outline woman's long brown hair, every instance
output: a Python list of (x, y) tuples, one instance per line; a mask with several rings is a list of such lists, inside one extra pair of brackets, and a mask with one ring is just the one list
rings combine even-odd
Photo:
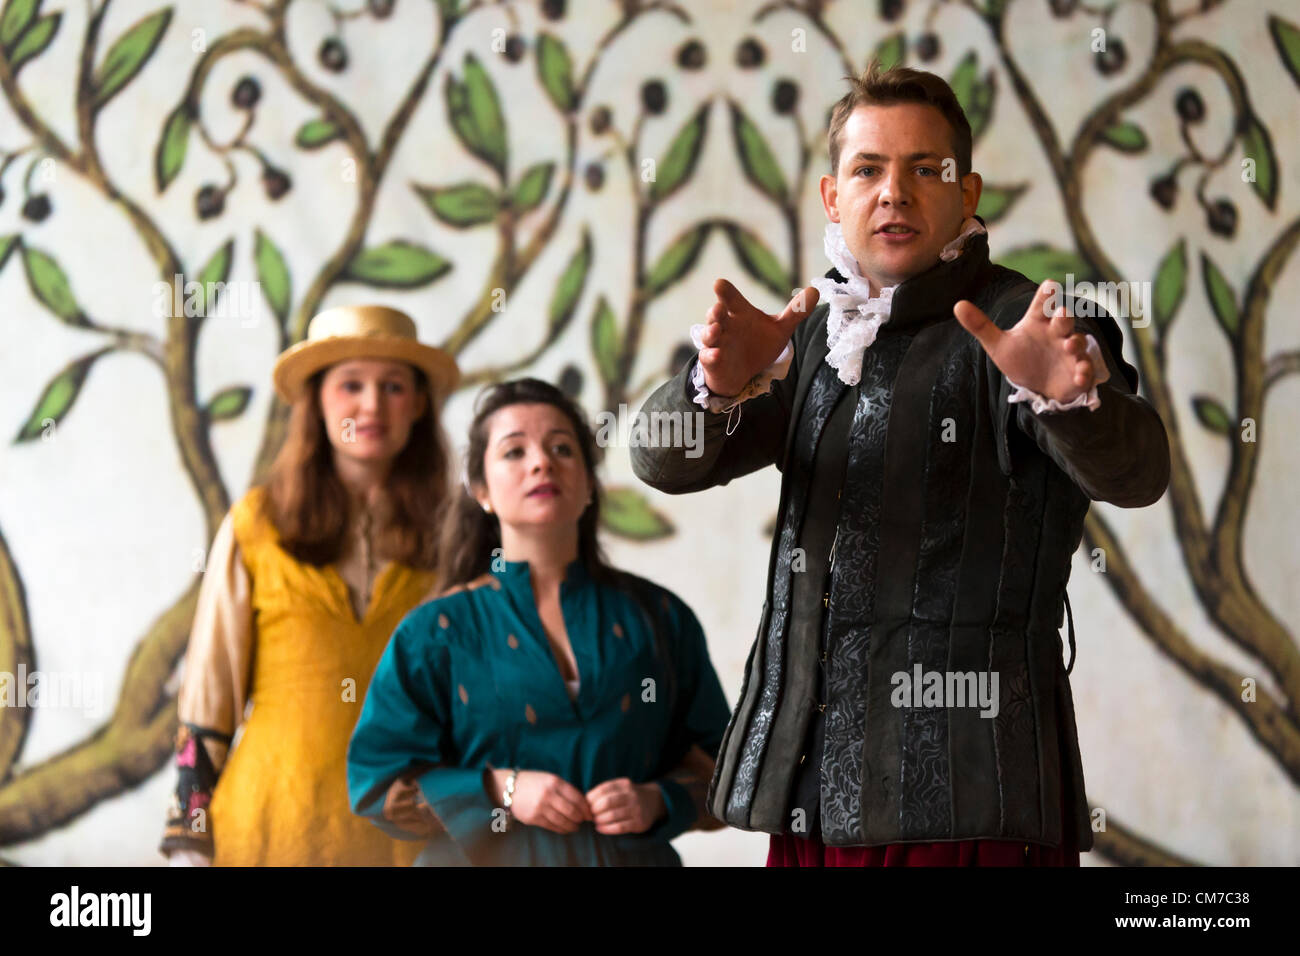
[[(287, 436), (271, 468), (266, 484), (265, 511), (280, 535), (280, 546), (297, 560), (321, 567), (338, 561), (346, 548), (350, 514), (349, 495), (333, 465), (333, 451), (320, 407), (320, 388), (324, 370), (313, 375), (292, 407)], [(438, 533), (446, 506), (449, 481), (447, 442), (437, 414), (435, 398), (424, 373), (414, 368), (417, 392), (428, 397), (424, 414), (413, 423), (406, 444), (393, 461), (384, 489), (391, 518), (374, 539), (377, 552), (418, 570), (432, 570), (438, 563)]]
[[(465, 476), (469, 486), (486, 486), (484, 465), (490, 420), (497, 411), (514, 404), (547, 404), (559, 409), (572, 424), (593, 490), (592, 504), (586, 508), (578, 522), (579, 556), (594, 579), (614, 582), (622, 576), (609, 566), (597, 540), (602, 491), (596, 471), (601, 452), (582, 410), (555, 386), (536, 378), (523, 378), (490, 386), (477, 398), (475, 415), (469, 430), (469, 442), (465, 460)], [(444, 524), (437, 586), (442, 590), (469, 582), (490, 571), (494, 553), (500, 555), (501, 540), (498, 516), (485, 512), (463, 483), (453, 494)]]

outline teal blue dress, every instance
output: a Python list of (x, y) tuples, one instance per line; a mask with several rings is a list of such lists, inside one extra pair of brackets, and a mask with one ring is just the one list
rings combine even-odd
[[(682, 865), (669, 841), (696, 822), (705, 796), (667, 777), (693, 744), (715, 757), (731, 715), (695, 615), (676, 595), (644, 579), (621, 573), (619, 586), (596, 581), (580, 560), (569, 565), (560, 588), (560, 606), (581, 681), (576, 699), (570, 697), (536, 610), (528, 563), (497, 560), (492, 574), (477, 585), (416, 607), (402, 620), (377, 666), (347, 752), (348, 787), (352, 808), (397, 838), (413, 838), (382, 818), (383, 798), (394, 779), (410, 773), (446, 830), (429, 840), (415, 865)], [(513, 821), (503, 831), (504, 813), (486, 796), (481, 777), (486, 765), (554, 773), (584, 793), (607, 780), (623, 777), (660, 785), (668, 813), (643, 834), (602, 835), (587, 821), (571, 835)]]

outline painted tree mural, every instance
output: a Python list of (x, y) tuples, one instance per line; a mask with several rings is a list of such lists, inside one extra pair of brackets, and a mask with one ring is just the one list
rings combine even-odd
[[(947, 76), (970, 118), (977, 151), (1000, 113), (1022, 112), (1051, 176), (985, 184), (979, 212), (991, 226), (1026, 204), (1060, 204), (1069, 234), (1014, 247), (997, 259), (1031, 277), (1117, 283), (1150, 280), (1155, 294), (1125, 329), (1147, 396), (1168, 426), (1174, 466), (1168, 497), (1187, 578), (1211, 622), (1271, 677), (1244, 695), (1243, 672), (1197, 648), (1153, 591), (1100, 507), (1089, 513), (1084, 547), (1105, 554), (1106, 583), (1151, 643), (1238, 716), (1264, 751), (1300, 785), (1300, 657), (1291, 631), (1252, 584), (1243, 560), (1243, 529), (1255, 482), (1269, 389), (1300, 367), (1300, 351), (1265, 352), (1264, 335), (1273, 292), (1300, 239), (1300, 219), (1275, 224), (1267, 250), (1244, 276), (1223, 269), (1195, 233), (1177, 237), (1150, 276), (1127, 275), (1108, 255), (1087, 212), (1086, 171), (1102, 150), (1139, 158), (1153, 151), (1147, 131), (1132, 117), (1173, 69), (1196, 67), (1171, 102), (1184, 148), (1151, 183), (1135, 220), (1195, 203), (1211, 236), (1233, 237), (1243, 195), (1276, 211), (1282, 158), (1255, 106), (1267, 91), (1250, 89), (1233, 57), (1185, 29), (1225, 1), (1140, 3), (1155, 40), (1138, 63), (1115, 19), (1120, 5), (1057, 0), (879, 0), (868, 33), (836, 26), (864, 5), (801, 0), (717, 8), (750, 34), (725, 52), (698, 30), (699, 6), (649, 0), (526, 3), (449, 0), (204, 0), (240, 12), (239, 26), (211, 35), (196, 27), (186, 39), (194, 53), (184, 74), (147, 71), (161, 45), (193, 18), (187, 3), (159, 4), (131, 22), (110, 14), (123, 0), (89, 0), (56, 9), (42, 0), (6, 0), (0, 11), (0, 200), (31, 224), (76, 213), (58, 194), (69, 177), (114, 211), (120, 242), (142, 246), (154, 270), (138, 282), (168, 288), (163, 334), (112, 325), (88, 293), (96, 262), (75, 260), (16, 231), (0, 235), (0, 269), (22, 269), (33, 302), (95, 343), (21, 404), (31, 409), (6, 454), (58, 456), (42, 439), (75, 411), (83, 383), (118, 352), (140, 354), (156, 367), (178, 455), (211, 537), (232, 502), (214, 451), (213, 428), (246, 415), (257, 383), (234, 382), (200, 395), (196, 372), (204, 323), (238, 300), (232, 272), (246, 262), (281, 349), (304, 338), (307, 323), (331, 294), (428, 290), (469, 264), (446, 234), (495, 240), (480, 292), (459, 302), (441, 343), (463, 360), (463, 390), (529, 370), (548, 356), (566, 354), (557, 382), (594, 412), (636, 403), (691, 354), (689, 342), (647, 356), (646, 327), (665, 296), (684, 282), (709, 301), (700, 256), (719, 237), (741, 271), (776, 302), (823, 267), (807, 250), (823, 223), (814, 183), (823, 168), (829, 105), (797, 72), (773, 77), (764, 100), (743, 100), (698, 82), (711, 70), (758, 71), (772, 54), (759, 35), (782, 35), (849, 74), (873, 58), (925, 68), (961, 50)], [(22, 763), (31, 709), (0, 707), (0, 849), (37, 838), (153, 775), (169, 760), (175, 727), (173, 673), (186, 645), (198, 578), (136, 642), (112, 715), (96, 733), (42, 762)], [(1013, 18), (1032, 6), (1059, 20), (1079, 19), (1102, 33), (1086, 65), (1115, 83), (1068, 134), (1043, 103), (1044, 78), (1029, 76), (1012, 51)], [(369, 105), (340, 97), (328, 79), (355, 70), (359, 26), (396, 18), (431, 26), (422, 62), (398, 103), (368, 130)], [(295, 152), (334, 157), (350, 196), (341, 242), (307, 269), (290, 267), (287, 224), (273, 213), (295, 192), (313, 188), (286, 158)], [(1180, 314), (1203, 303), (1213, 312), (1233, 360), (1234, 394), (1177, 399), (1169, 381), (1167, 335)], [(166, 115), (133, 118), (150, 145), (153, 194), (132, 193), (105, 157), (100, 114), (136, 82), (173, 91)], [(6, 546), (0, 513), (0, 673), (35, 668), (41, 637), (31, 632), (23, 575)], [(714, 176), (747, 180), (783, 227), (759, 228), (753, 209), (683, 218), (680, 197)], [(549, 285), (542, 321), (494, 363), (466, 364), (469, 346), (499, 323), (523, 322), (510, 306), (525, 281)], [(669, 515), (636, 486), (608, 487), (607, 530), (644, 542), (678, 533)], [(1182, 437), (1188, 429), (1208, 429), (1231, 447), (1227, 478), (1212, 510), (1199, 497)], [(59, 58), (75, 120), (69, 135), (28, 91), (23, 75), (44, 57)], [(1190, 863), (1110, 816), (1097, 850), (1117, 863)], [(598, 78), (655, 31), (682, 35), (668, 63), (615, 87)], [(388, 235), (374, 227), (380, 196), (408, 203), (439, 228)], [(1230, 133), (1213, 153), (1194, 134), (1210, 110), (1204, 90), (1218, 85), (1231, 103)], [(261, 481), (285, 432), (287, 408), (271, 400), (248, 483)], [(1283, 68), (1300, 84), (1300, 27), (1262, 12)], [(404, 141), (439, 105), (438, 155), (417, 165), (398, 159)], [(254, 171), (271, 214), (252, 219), (226, 201)], [(196, 223), (227, 223), (227, 238), (193, 258), (177, 251)], [(623, 244), (598, 243), (588, 220), (593, 202), (629, 224)], [(540, 127), (556, 130), (564, 147), (553, 157), (522, 163), (520, 146)], [(278, 98), (308, 106), (311, 116), (293, 129), (256, 120)], [(502, 93), (506, 74), (525, 70), (542, 94), (545, 112)], [(225, 89), (213, 89), (223, 60), (251, 53), (260, 63)], [(582, 57), (569, 35), (597, 7), (601, 29)], [(629, 272), (625, 295), (598, 290), (593, 277), (616, 266)], [(243, 120), (225, 137), (209, 115), (216, 97)], [(583, 326), (587, 357), (556, 351), (574, 325)], [(290, 28), (302, 8), (313, 8), (315, 29)], [(1239, 166), (1249, 189), (1221, 192)], [(188, 168), (223, 171), (196, 183)], [(442, 174), (453, 151), (461, 171)], [(771, 130), (796, 144), (783, 150)], [(1300, 88), (1278, 91), (1300, 103)]]

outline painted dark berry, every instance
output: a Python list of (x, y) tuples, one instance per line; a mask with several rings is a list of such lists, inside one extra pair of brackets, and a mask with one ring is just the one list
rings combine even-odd
[(541, 10), (544, 16), (551, 20), (560, 20), (565, 16), (566, 10), (566, 4), (565, 0), (543, 0), (541, 6)]
[(667, 107), (667, 93), (666, 88), (660, 80), (650, 80), (643, 85), (641, 91), (641, 98), (644, 109), (651, 114), (661, 114)]
[(677, 63), (682, 69), (691, 70), (697, 70), (704, 67), (707, 59), (705, 47), (697, 40), (690, 40), (679, 48), (677, 55)]
[(903, 13), (904, 7), (904, 0), (881, 0), (880, 5), (880, 15), (882, 19), (889, 21), (895, 20)]
[(507, 60), (512, 63), (519, 63), (523, 58), (526, 51), (526, 45), (522, 37), (516, 34), (512, 34), (506, 40), (504, 50), (504, 55)]
[(393, 11), (395, 4), (395, 0), (369, 0), (368, 7), (373, 17), (381, 19), (390, 16)]
[(798, 100), (799, 89), (795, 82), (789, 79), (781, 79), (774, 86), (772, 97), (772, 109), (779, 114), (788, 114), (792, 112)]
[(268, 197), (273, 200), (277, 200), (287, 193), (291, 187), (291, 178), (283, 171), (269, 166), (263, 171), (262, 178), (263, 186)]
[(590, 118), (590, 129), (593, 134), (597, 135), (601, 135), (607, 132), (610, 128), (612, 124), (612, 113), (608, 106), (600, 106), (593, 111)]
[(1108, 76), (1119, 72), (1124, 68), (1126, 61), (1126, 50), (1121, 40), (1115, 38), (1107, 41), (1106, 48), (1096, 54), (1096, 65), (1100, 73)]
[(938, 36), (932, 32), (926, 32), (919, 37), (915, 46), (917, 56), (923, 61), (931, 61), (940, 54), (940, 42)]
[(23, 217), (33, 222), (40, 222), (47, 218), (51, 210), (51, 204), (47, 194), (37, 194), (29, 197), (23, 205), (22, 212)]
[(1078, 0), (1049, 0), (1049, 6), (1053, 15), (1059, 18), (1064, 18), (1070, 16), (1077, 7)]
[(325, 40), (320, 47), (318, 54), (319, 61), (324, 68), (332, 72), (341, 72), (346, 68), (348, 60), (346, 49), (339, 39), (332, 37)]
[(1220, 198), (1211, 205), (1207, 212), (1207, 225), (1211, 231), (1221, 236), (1230, 237), (1235, 233), (1237, 222), (1237, 212), (1235, 207), (1228, 199)]
[(585, 168), (584, 176), (587, 187), (592, 191), (596, 191), (600, 190), (604, 183), (605, 174), (603, 166), (599, 163), (591, 163)]
[(1150, 193), (1154, 200), (1164, 209), (1171, 209), (1176, 201), (1178, 190), (1177, 182), (1171, 175), (1154, 180), (1150, 187)]
[(1205, 114), (1204, 103), (1200, 95), (1196, 90), (1189, 87), (1179, 91), (1175, 100), (1175, 104), (1178, 114), (1183, 121), (1190, 123), (1196, 123), (1202, 120)]
[(756, 68), (764, 62), (765, 56), (765, 49), (756, 38), (748, 37), (737, 47), (736, 59), (737, 65), (743, 68)]
[(202, 187), (196, 195), (196, 209), (199, 219), (209, 219), (220, 215), (224, 207), (225, 194), (219, 187), (213, 184), (209, 184)]
[(583, 374), (575, 365), (569, 364), (562, 368), (557, 385), (561, 392), (571, 399), (576, 399), (581, 392), (583, 385)]
[(259, 83), (252, 76), (245, 76), (239, 80), (232, 94), (232, 102), (235, 107), (241, 109), (252, 109), (260, 99), (261, 92)]
[(667, 372), (670, 376), (675, 374), (684, 367), (696, 355), (697, 350), (690, 341), (678, 344), (673, 351)]

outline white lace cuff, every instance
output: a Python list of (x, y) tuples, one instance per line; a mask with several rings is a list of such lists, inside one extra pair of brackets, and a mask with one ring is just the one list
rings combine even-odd
[[(704, 371), (698, 360), (693, 368), (691, 381), (694, 391), (694, 403), (714, 413), (729, 412), (745, 401), (769, 392), (773, 382), (785, 378), (793, 357), (792, 343), (788, 342), (778, 359), (752, 378), (739, 394), (732, 396), (720, 396), (711, 394), (705, 383)], [(705, 324), (696, 324), (690, 328), (690, 337), (697, 350), (704, 348), (701, 338), (706, 328)]]
[(1085, 336), (1087, 343), (1086, 354), (1091, 361), (1095, 372), (1095, 384), (1088, 392), (1080, 394), (1070, 401), (1062, 403), (1054, 399), (1047, 399), (1038, 393), (1016, 383), (1008, 378), (1008, 383), (1015, 389), (1008, 398), (1009, 403), (1031, 402), (1032, 411), (1036, 414), (1062, 412), (1085, 406), (1091, 411), (1095, 411), (1100, 403), (1097, 387), (1109, 379), (1110, 373), (1095, 338), (1090, 334)]

